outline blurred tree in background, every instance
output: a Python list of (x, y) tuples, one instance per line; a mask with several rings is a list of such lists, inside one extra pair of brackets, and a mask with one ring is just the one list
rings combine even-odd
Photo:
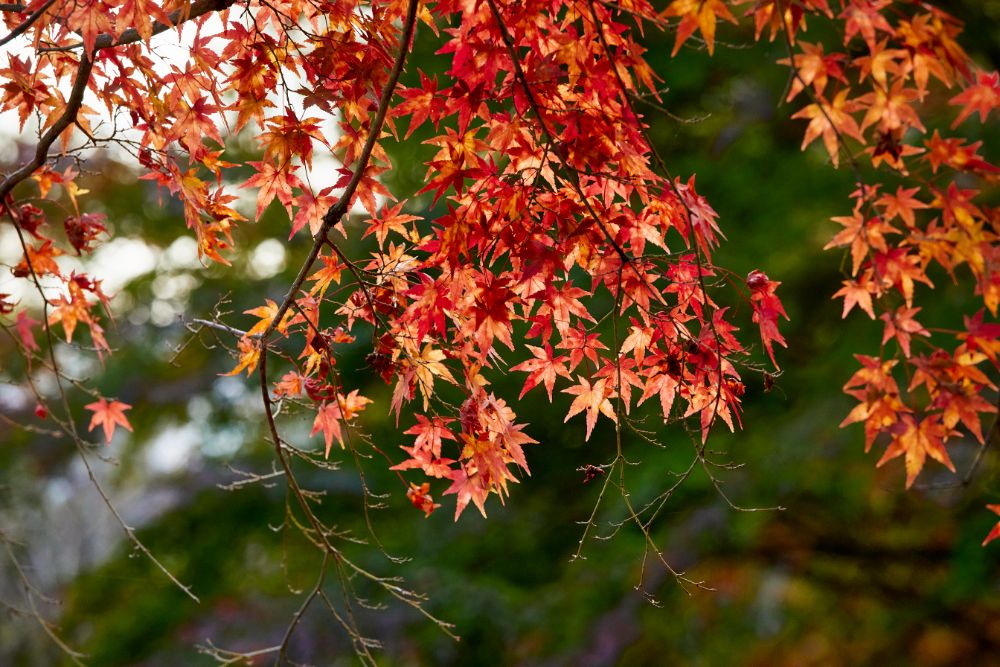
[[(453, 624), (459, 643), (363, 578), (339, 583), (370, 606), (354, 606), (361, 628), (384, 645), (378, 660), (386, 665), (662, 665), (995, 664), (1000, 658), (1000, 572), (995, 549), (979, 547), (992, 522), (981, 506), (1000, 497), (996, 450), (987, 454), (967, 486), (954, 486), (954, 476), (928, 469), (909, 494), (902, 491), (902, 465), (874, 467), (857, 430), (836, 427), (853, 405), (839, 390), (882, 323), (842, 318), (829, 297), (842, 283), (842, 254), (822, 251), (855, 181), (847, 170), (832, 171), (821, 149), (799, 152), (802, 128), (782, 104), (788, 72), (770, 64), (787, 55), (781, 43), (754, 43), (751, 34), (721, 29), (715, 55), (695, 50), (671, 65), (672, 35), (647, 35), (649, 63), (666, 77), (672, 114), (652, 117), (651, 135), (678, 174), (693, 174), (719, 213), (729, 239), (714, 257), (719, 264), (744, 273), (763, 265), (779, 281), (790, 320), (780, 378), (747, 380), (744, 432), (713, 434), (709, 447), (734, 465), (719, 474), (731, 506), (707, 475), (694, 474), (671, 498), (653, 535), (669, 563), (712, 590), (682, 585), (650, 561), (644, 536), (626, 523), (621, 501), (600, 505), (600, 539), (579, 544), (600, 487), (583, 466), (605, 463), (614, 426), (601, 422), (588, 442), (582, 420), (561, 423), (573, 397), (557, 394), (554, 407), (530, 394), (517, 410), (546, 451), (530, 458), (532, 476), (486, 519), (470, 512), (454, 523), (449, 509), (418, 521), (382, 456), (334, 451), (327, 469), (303, 469), (302, 484), (325, 493), (319, 515), (360, 542), (345, 549), (365, 570), (404, 577), (416, 590), (429, 592), (428, 611)], [(142, 543), (201, 599), (193, 603), (125, 539), (71, 447), (36, 421), (30, 430), (10, 425), (28, 421), (35, 404), (0, 384), (0, 465), (0, 538), (10, 557), (0, 569), (0, 664), (54, 664), (70, 659), (46, 635), (51, 628), (90, 665), (212, 665), (214, 647), (247, 652), (281, 642), (302, 597), (314, 584), (321, 556), (297, 532), (281, 529), (288, 499), (267, 438), (255, 381), (229, 376), (231, 336), (196, 326), (192, 320), (256, 308), (267, 298), (280, 301), (310, 243), (302, 235), (286, 242), (287, 220), (274, 206), (256, 224), (238, 227), (232, 268), (201, 264), (193, 239), (177, 235), (180, 208), (112, 155), (90, 162), (80, 182), (114, 225), (114, 240), (102, 247), (93, 264), (118, 267), (104, 287), (114, 298), (113, 354), (103, 366), (70, 346), (59, 346), (60, 363), (145, 415), (129, 438), (115, 438), (93, 471)], [(624, 432), (637, 503), (656, 497), (688, 465), (690, 433), (650, 417), (640, 427), (657, 431), (657, 446)], [(290, 640), (289, 658), (312, 664), (354, 664), (352, 643), (321, 609), (309, 609)], [(984, 68), (996, 68), (1000, 2), (967, 0), (948, 8), (966, 22), (964, 46)], [(418, 190), (434, 149), (415, 140), (388, 145), (396, 169), (382, 177), (395, 191)], [(383, 406), (391, 393), (365, 362), (371, 340), (347, 344), (339, 369)], [(405, 438), (385, 411), (367, 410), (359, 425), (381, 452), (394, 452)], [(419, 32), (402, 84), (418, 85), (418, 70), (433, 74), (439, 41)], [(938, 308), (965, 313), (972, 297), (941, 278)], [(980, 448), (971, 440), (950, 450), (959, 472), (968, 469)], [(524, 380), (513, 375), (494, 381), (499, 395), (516, 396)], [(256, 144), (249, 138), (226, 153), (253, 159)], [(343, 246), (355, 257), (367, 247), (356, 232)], [(996, 125), (982, 127), (985, 151), (996, 147)], [(9, 339), (0, 346), (4, 365), (19, 363)], [(305, 439), (313, 421), (302, 415), (295, 430)], [(31, 146), (2, 154), (12, 164)], [(8, 252), (0, 261), (14, 265), (21, 255)]]

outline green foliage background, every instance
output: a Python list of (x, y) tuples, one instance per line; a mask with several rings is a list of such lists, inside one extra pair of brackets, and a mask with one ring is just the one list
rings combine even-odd
[[(968, 488), (932, 488), (955, 479), (931, 462), (911, 493), (904, 493), (900, 460), (875, 470), (876, 453), (865, 455), (860, 428), (837, 428), (852, 403), (839, 390), (853, 371), (852, 353), (874, 353), (882, 326), (857, 315), (841, 322), (838, 304), (829, 299), (841, 280), (842, 256), (820, 250), (835, 228), (828, 217), (846, 214), (854, 179), (848, 169), (832, 170), (818, 147), (800, 153), (802, 125), (785, 119), (798, 107), (780, 103), (787, 70), (772, 63), (785, 55), (780, 44), (753, 45), (748, 35), (729, 32), (714, 58), (689, 49), (671, 61), (668, 37), (650, 45), (650, 59), (664, 80), (669, 117), (649, 109), (653, 135), (676, 175), (697, 174), (698, 189), (717, 208), (727, 240), (716, 259), (739, 278), (757, 267), (778, 281), (791, 321), (785, 329), (790, 347), (777, 355), (784, 371), (770, 393), (756, 374), (747, 377), (745, 431), (713, 434), (710, 447), (742, 468), (720, 474), (732, 503), (749, 508), (784, 507), (784, 511), (737, 511), (701, 472), (678, 489), (652, 531), (667, 560), (713, 590), (684, 587), (647, 559), (641, 534), (627, 524), (611, 538), (587, 541), (581, 560), (573, 557), (601, 482), (585, 483), (579, 467), (611, 460), (614, 434), (605, 422), (586, 443), (582, 418), (561, 423), (569, 400), (562, 396), (550, 407), (537, 388), (514, 406), (540, 444), (527, 449), (532, 475), (514, 487), (505, 507), (491, 498), (488, 521), (471, 510), (454, 524), (452, 498), (435, 495), (445, 506), (426, 521), (410, 507), (383, 457), (360, 443), (361, 459), (335, 451), (340, 471), (301, 470), (304, 485), (326, 491), (322, 513), (359, 538), (368, 536), (357, 465), (386, 507), (367, 512), (386, 552), (410, 560), (394, 565), (372, 544), (347, 547), (352, 557), (379, 574), (399, 574), (428, 597), (431, 611), (456, 625), (458, 643), (400, 605), (358, 611), (362, 627), (386, 646), (379, 659), (387, 665), (666, 665), (994, 664), (1000, 660), (1000, 546), (978, 547), (992, 521), (982, 504), (1000, 500), (997, 452), (990, 452)], [(319, 558), (293, 531), (280, 530), (286, 500), (282, 480), (231, 490), (217, 488), (241, 479), (233, 469), (268, 474), (273, 460), (258, 419), (256, 383), (218, 378), (233, 365), (208, 334), (176, 351), (190, 336), (180, 320), (160, 327), (125, 314), (109, 334), (117, 353), (94, 380), (102, 392), (133, 404), (134, 436), (110, 451), (119, 463), (107, 469), (106, 481), (127, 515), (137, 517), (140, 538), (202, 601), (192, 603), (108, 527), (92, 489), (78, 484), (66, 504), (89, 508), (76, 531), (95, 530), (99, 544), (54, 540), (55, 551), (90, 548), (63, 576), (46, 571), (55, 562), (32, 556), (30, 573), (51, 581), (60, 604), (45, 608), (68, 643), (84, 651), (91, 665), (211, 665), (197, 644), (252, 651), (278, 642), (300, 599), (288, 592), (309, 589)], [(50, 544), (60, 529), (56, 514), (37, 511), (75, 473), (71, 444), (0, 425), (0, 498), (5, 534), (26, 544)], [(92, 173), (87, 184), (118, 233), (166, 248), (183, 229), (179, 212), (124, 169), (109, 163)], [(287, 269), (267, 281), (252, 278), (245, 251), (232, 268), (180, 269), (197, 283), (183, 300), (185, 319), (210, 316), (223, 293), (234, 323), (266, 297), (280, 298), (306, 249), (302, 234), (287, 245)], [(639, 504), (663, 491), (691, 459), (693, 436), (679, 428), (663, 429), (653, 414), (642, 413), (661, 448), (633, 437), (625, 444), (632, 501)], [(369, 341), (358, 340), (343, 363), (344, 378), (377, 401), (360, 419), (372, 442), (392, 458), (405, 439), (386, 411), (390, 389), (373, 382), (363, 360)], [(313, 664), (354, 664), (349, 641), (319, 607), (306, 614), (292, 641), (292, 659)], [(15, 665), (54, 664), (63, 659), (29, 619), (10, 614), (0, 625), (0, 663)], [(966, 44), (983, 65), (995, 68), (999, 3), (967, 2), (958, 7), (969, 22)], [(151, 441), (186, 425), (198, 434), (196, 447), (182, 467), (165, 474), (152, 474), (146, 465)], [(391, 150), (398, 168), (387, 177), (396, 193), (420, 188), (428, 147), (411, 140)], [(287, 236), (288, 220), (273, 206), (263, 220), (238, 231), (241, 249)], [(935, 318), (947, 323), (967, 297), (940, 276)], [(148, 274), (128, 284), (126, 299), (139, 308), (154, 302), (160, 272)], [(422, 32), (406, 76), (436, 69), (433, 37)], [(625, 514), (614, 493), (599, 512), (602, 534)], [(961, 473), (970, 466), (976, 447), (970, 442), (951, 452)], [(521, 380), (494, 376), (497, 393), (514, 399)], [(308, 416), (286, 422), (307, 443)], [(357, 593), (375, 605), (388, 602), (357, 581)], [(996, 127), (983, 137), (995, 163)], [(363, 245), (351, 239), (347, 254), (362, 253)], [(656, 604), (635, 590), (640, 581)], [(748, 324), (748, 308), (732, 298)]]

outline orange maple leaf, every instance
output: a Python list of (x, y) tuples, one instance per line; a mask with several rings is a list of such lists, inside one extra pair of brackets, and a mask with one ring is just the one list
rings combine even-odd
[(704, 38), (709, 54), (713, 54), (716, 24), (719, 17), (735, 24), (739, 23), (722, 0), (675, 0), (659, 15), (664, 18), (675, 17), (682, 17), (678, 26), (674, 48), (671, 55), (675, 56), (685, 41), (698, 29)]
[(340, 423), (342, 415), (340, 405), (336, 402), (329, 402), (320, 406), (314, 421), (310, 436), (313, 436), (322, 431), (325, 443), (325, 456), (328, 457), (332, 446), (332, 441), (334, 437), (343, 449), (344, 445), (343, 436)]
[(849, 114), (859, 109), (857, 101), (846, 99), (850, 89), (845, 88), (836, 94), (832, 102), (826, 101), (822, 96), (818, 96), (818, 103), (811, 104), (792, 115), (791, 118), (803, 118), (811, 120), (805, 133), (801, 148), (804, 149), (821, 135), (825, 147), (835, 167), (839, 165), (839, 141), (842, 136), (849, 136), (863, 143), (864, 139), (857, 122)]
[(955, 468), (944, 445), (949, 436), (958, 434), (945, 426), (939, 414), (929, 414), (918, 423), (914, 415), (902, 414), (898, 423), (891, 430), (894, 438), (876, 465), (879, 466), (901, 455), (905, 455), (906, 481), (906, 489), (910, 488), (923, 467), (928, 455), (944, 465), (954, 473)]
[(613, 421), (617, 423), (617, 417), (609, 398), (613, 393), (612, 386), (608, 385), (606, 378), (600, 378), (592, 384), (582, 377), (578, 376), (579, 384), (563, 390), (564, 393), (572, 394), (576, 396), (564, 420), (564, 422), (586, 409), (586, 418), (587, 430), (585, 439), (589, 440), (598, 417), (598, 413), (603, 413)]
[(870, 272), (866, 272), (864, 282), (860, 282), (853, 280), (847, 280), (843, 281), (843, 287), (833, 295), (833, 298), (844, 297), (842, 319), (847, 317), (852, 308), (856, 305), (869, 315), (870, 319), (875, 319), (871, 292), (874, 287), (870, 277)]
[(102, 397), (97, 401), (84, 406), (86, 409), (94, 412), (89, 425), (88, 431), (93, 431), (98, 425), (102, 426), (108, 444), (110, 444), (116, 425), (120, 425), (131, 432), (133, 429), (124, 413), (125, 410), (131, 409), (131, 405), (115, 400), (110, 402)]
[[(243, 313), (256, 316), (261, 319), (249, 330), (244, 334), (248, 337), (264, 333), (270, 325), (279, 310), (277, 303), (270, 299), (266, 299), (266, 305), (244, 311)], [(280, 326), (276, 328), (279, 332), (284, 333), (284, 327)]]
[(238, 343), (239, 360), (237, 365), (229, 372), (222, 375), (233, 376), (238, 374), (246, 368), (248, 377), (254, 372), (259, 361), (261, 351), (255, 340), (248, 337), (242, 337)]

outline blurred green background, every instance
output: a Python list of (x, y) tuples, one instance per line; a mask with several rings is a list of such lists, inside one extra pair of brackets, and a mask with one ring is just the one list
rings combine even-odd
[[(727, 239), (715, 260), (740, 275), (757, 268), (779, 281), (789, 316), (777, 387), (765, 393), (758, 376), (747, 377), (745, 431), (713, 434), (709, 447), (742, 468), (721, 472), (727, 495), (743, 508), (784, 507), (784, 511), (735, 511), (700, 471), (677, 490), (652, 529), (667, 561), (714, 590), (683, 587), (651, 561), (643, 568), (644, 537), (627, 524), (610, 539), (586, 541), (582, 559), (573, 559), (600, 482), (585, 484), (579, 466), (604, 463), (614, 455), (613, 432), (605, 422), (586, 443), (582, 418), (563, 425), (568, 396), (549, 406), (538, 388), (514, 406), (540, 444), (526, 450), (533, 474), (514, 487), (504, 507), (492, 496), (486, 521), (471, 509), (454, 524), (452, 497), (435, 496), (445, 506), (426, 521), (412, 509), (382, 457), (342, 458), (340, 470), (299, 469), (304, 486), (326, 491), (321, 514), (359, 537), (367, 536), (358, 464), (372, 492), (388, 495), (370, 519), (387, 552), (410, 560), (396, 565), (370, 544), (345, 547), (354, 559), (378, 574), (398, 574), (429, 598), (428, 609), (456, 626), (457, 644), (415, 613), (357, 582), (357, 594), (387, 608), (358, 611), (361, 627), (384, 644), (378, 660), (385, 665), (1000, 665), (1000, 544), (978, 546), (995, 519), (982, 505), (1000, 501), (998, 453), (990, 451), (968, 488), (935, 488), (956, 479), (932, 461), (907, 494), (900, 459), (875, 470), (878, 451), (866, 456), (860, 427), (837, 428), (853, 403), (839, 389), (854, 370), (853, 353), (875, 353), (882, 325), (857, 316), (841, 322), (839, 305), (828, 298), (841, 282), (841, 254), (820, 251), (835, 229), (828, 217), (848, 214), (852, 175), (831, 169), (820, 147), (799, 152), (803, 124), (786, 120), (798, 107), (778, 103), (786, 83), (781, 44), (753, 44), (749, 35), (721, 29), (716, 57), (691, 49), (670, 60), (670, 39), (651, 35), (649, 58), (663, 78), (673, 119), (649, 110), (653, 137), (676, 175), (697, 174), (698, 189), (716, 207)], [(195, 605), (125, 543), (66, 441), (0, 425), (0, 527), (29, 578), (59, 603), (37, 602), (65, 640), (95, 665), (212, 665), (198, 644), (250, 651), (277, 643), (315, 575), (320, 557), (294, 531), (280, 530), (286, 500), (283, 481), (221, 489), (244, 478), (238, 471), (268, 474), (275, 464), (263, 432), (255, 381), (218, 376), (233, 366), (211, 334), (192, 341), (182, 320), (230, 310), (233, 325), (246, 324), (241, 311), (281, 297), (307, 248), (304, 234), (286, 244), (288, 222), (274, 206), (260, 223), (241, 226), (233, 269), (202, 267), (192, 258), (179, 210), (125, 168), (111, 161), (91, 167), (89, 204), (106, 213), (117, 238), (133, 240), (105, 261), (142, 257), (149, 269), (122, 287), (115, 303), (121, 313), (108, 334), (116, 353), (103, 369), (66, 345), (59, 352), (72, 372), (90, 377), (103, 394), (131, 403), (135, 433), (96, 453), (114, 460), (96, 465), (113, 499), (153, 553), (202, 599)], [(625, 444), (632, 501), (638, 505), (662, 492), (691, 459), (691, 437), (682, 428), (662, 429), (652, 412), (645, 423), (663, 448), (632, 437)], [(373, 381), (363, 362), (370, 342), (360, 339), (343, 358), (346, 381), (378, 401), (360, 418), (373, 443), (392, 457), (407, 440), (386, 412), (389, 389)], [(317, 606), (305, 615), (291, 642), (290, 658), (318, 665), (355, 664), (349, 641), (330, 615)], [(33, 620), (7, 608), (0, 627), (0, 665), (44, 665), (66, 661)], [(984, 67), (996, 68), (1000, 3), (966, 1), (951, 8), (969, 22), (965, 44)], [(420, 187), (428, 148), (413, 140), (392, 150), (398, 169), (388, 177), (397, 193)], [(930, 315), (946, 323), (972, 301), (941, 278)], [(0, 556), (0, 600), (22, 608), (27, 600), (9, 560)], [(435, 69), (433, 36), (421, 32), (407, 78)], [(285, 424), (293, 442), (318, 448), (307, 415), (292, 416)], [(598, 514), (601, 535), (625, 514), (612, 492)], [(976, 445), (967, 441), (950, 450), (960, 473), (971, 465)], [(522, 379), (494, 377), (496, 393), (514, 399)], [(32, 405), (8, 399), (12, 419), (29, 422)], [(0, 347), (7, 378), (19, 372), (6, 341)], [(985, 135), (987, 158), (996, 163), (996, 126)]]

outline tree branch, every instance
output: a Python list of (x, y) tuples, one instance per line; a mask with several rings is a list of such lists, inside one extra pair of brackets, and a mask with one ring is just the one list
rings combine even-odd
[[(169, 23), (154, 22), (152, 28), (152, 35), (156, 35), (169, 30), (185, 22), (216, 11), (221, 11), (230, 7), (237, 0), (197, 0), (190, 5), (187, 13), (182, 9), (177, 10), (168, 15)], [(111, 33), (102, 33), (95, 38), (95, 51), (137, 42), (143, 38), (136, 28), (128, 28), (117, 38)], [(60, 52), (74, 50), (83, 47), (83, 41), (70, 45), (38, 48), (38, 53)]]
[(34, 157), (0, 182), (0, 205), (8, 206), (7, 198), (14, 187), (27, 178), (47, 160), (49, 149), (62, 132), (73, 123), (80, 108), (93, 66), (93, 61), (90, 56), (83, 54), (76, 75), (71, 92), (62, 115), (56, 121), (41, 137), (37, 146)]
[[(10, 33), (0, 40), (0, 47), (5, 45), (26, 31), (54, 4), (56, 0), (49, 0), (16, 27), (12, 29)], [(18, 5), (0, 5), (0, 7), (4, 7), (2, 11), (21, 13), (25, 7)]]

